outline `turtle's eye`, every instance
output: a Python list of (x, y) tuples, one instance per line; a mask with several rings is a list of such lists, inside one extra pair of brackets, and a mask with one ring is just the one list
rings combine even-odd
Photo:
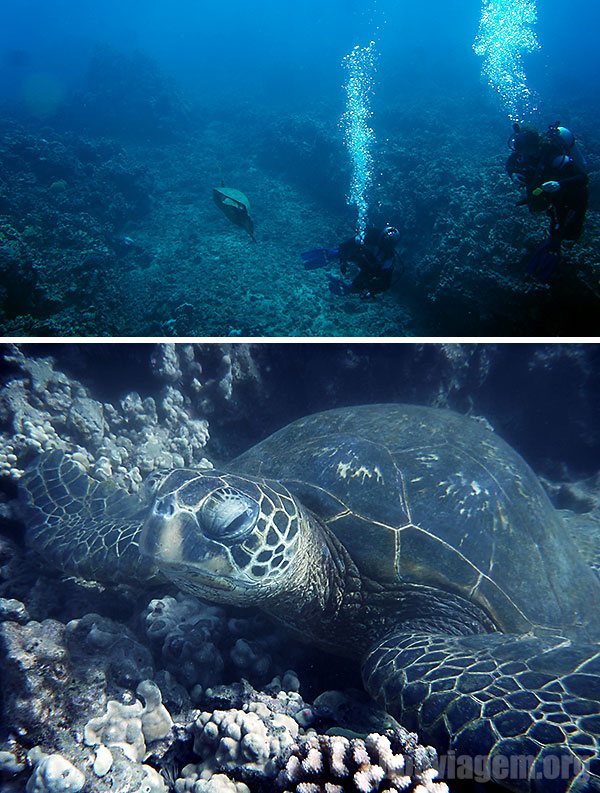
[(214, 539), (233, 540), (241, 539), (250, 533), (258, 519), (259, 511), (258, 503), (240, 491), (230, 488), (222, 488), (215, 491), (208, 496), (202, 506), (198, 517), (203, 530), (208, 536)]
[(147, 476), (142, 485), (142, 491), (146, 493), (149, 496), (156, 494), (161, 484), (165, 477), (164, 471), (156, 470)]

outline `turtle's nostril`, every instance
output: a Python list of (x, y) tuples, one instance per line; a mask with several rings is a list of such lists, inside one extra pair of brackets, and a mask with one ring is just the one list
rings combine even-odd
[(154, 514), (163, 518), (172, 518), (176, 510), (175, 498), (172, 496), (167, 496), (160, 499), (154, 504)]

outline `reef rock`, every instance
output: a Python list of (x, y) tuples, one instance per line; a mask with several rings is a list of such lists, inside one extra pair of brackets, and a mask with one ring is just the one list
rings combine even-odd
[(28, 357), (18, 345), (12, 345), (4, 355), (5, 362), (17, 367), (18, 373), (7, 382), (0, 393), (0, 423), (5, 429), (0, 435), (0, 474), (18, 479), (32, 456), (43, 451), (62, 449), (98, 479), (112, 478), (117, 484), (131, 491), (138, 490), (144, 476), (156, 468), (210, 465), (203, 453), (209, 437), (207, 420), (192, 414), (191, 400), (182, 391), (169, 384), (163, 387), (156, 397), (131, 392), (114, 404), (96, 401), (82, 384), (58, 369), (54, 359)]
[(46, 755), (36, 748), (31, 750), (28, 757), (34, 764), (33, 772), (26, 786), (26, 793), (79, 793), (85, 783), (85, 775), (66, 759), (59, 754)]

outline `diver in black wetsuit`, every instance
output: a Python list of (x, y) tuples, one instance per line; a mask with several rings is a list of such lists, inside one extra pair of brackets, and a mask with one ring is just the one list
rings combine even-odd
[(561, 244), (563, 240), (578, 240), (582, 232), (588, 204), (589, 190), (585, 162), (572, 133), (557, 124), (550, 126), (547, 133), (542, 136), (535, 130), (522, 128), (515, 123), (509, 143), (512, 152), (506, 163), (506, 171), (514, 182), (526, 190), (526, 197), (517, 205), (527, 205), (531, 212), (546, 212), (550, 220), (550, 236), (536, 252), (530, 262), (530, 272), (546, 279), (552, 275), (561, 259)]
[(337, 249), (316, 249), (302, 254), (306, 269), (312, 269), (323, 266), (335, 259), (339, 259), (342, 276), (347, 274), (350, 263), (358, 265), (359, 271), (350, 284), (336, 276), (328, 275), (329, 287), (333, 293), (342, 295), (356, 293), (367, 298), (386, 291), (391, 286), (392, 278), (397, 259), (396, 247), (401, 236), (397, 228), (388, 225), (384, 229), (371, 227), (367, 229), (363, 240), (358, 236), (341, 243)]

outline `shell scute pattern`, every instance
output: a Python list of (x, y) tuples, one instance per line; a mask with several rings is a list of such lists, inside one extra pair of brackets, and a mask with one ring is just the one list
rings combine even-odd
[(197, 472), (190, 469), (175, 469), (167, 474), (163, 480), (156, 482), (157, 486), (156, 491), (158, 495), (168, 492), (179, 492), (184, 488), (186, 484), (197, 479)]
[[(324, 412), (294, 422), (233, 461), (234, 471), (279, 479), (336, 534), (363, 573), (379, 583), (413, 583), (447, 590), (478, 604), (501, 630), (522, 633), (547, 627), (578, 630), (579, 623), (584, 625), (588, 599), (595, 585), (535, 475), (519, 456), (484, 423), (446, 411), (414, 406), (370, 405)], [(581, 587), (571, 587), (575, 570)]]

